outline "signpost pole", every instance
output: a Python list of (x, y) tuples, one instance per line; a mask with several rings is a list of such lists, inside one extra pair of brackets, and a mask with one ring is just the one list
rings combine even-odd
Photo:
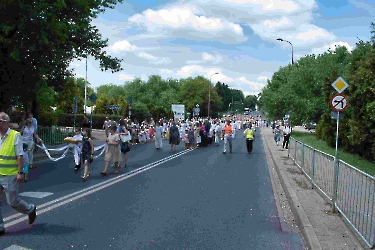
[(333, 190), (332, 203), (332, 207), (331, 211), (334, 212), (335, 212), (335, 205), (337, 197), (338, 173), (338, 143), (339, 137), (338, 139), (339, 127), (339, 117), (340, 113), (341, 112), (337, 111), (337, 118), (336, 137), (336, 145), (334, 163), (334, 173)]
[(73, 129), (72, 133), (74, 134), (75, 127), (76, 123), (75, 125), (76, 118), (77, 108), (78, 97), (74, 97), (75, 104), (74, 108), (73, 112), (74, 110), (74, 120)]

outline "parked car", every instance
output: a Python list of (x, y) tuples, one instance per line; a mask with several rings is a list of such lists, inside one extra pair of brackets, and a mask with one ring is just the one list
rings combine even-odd
[(307, 123), (304, 125), (305, 129), (312, 130), (312, 129), (316, 129), (316, 123), (312, 122), (308, 122), (310, 123)]

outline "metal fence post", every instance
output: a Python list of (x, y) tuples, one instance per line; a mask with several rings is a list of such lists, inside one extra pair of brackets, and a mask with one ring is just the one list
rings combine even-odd
[(304, 151), (305, 147), (305, 145), (306, 144), (302, 143), (302, 153), (301, 168), (301, 173), (303, 173), (304, 163), (305, 157), (304, 153), (305, 149)]
[(294, 164), (296, 164), (296, 158), (297, 146), (297, 142), (295, 139), (295, 149), (294, 160)]
[(313, 148), (312, 159), (312, 188), (311, 186), (312, 190), (314, 187), (314, 183), (315, 181), (314, 177), (315, 171), (316, 152), (315, 148)]

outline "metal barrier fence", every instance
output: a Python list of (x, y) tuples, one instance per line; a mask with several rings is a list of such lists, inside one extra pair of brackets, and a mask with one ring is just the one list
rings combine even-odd
[(335, 199), (335, 207), (366, 243), (369, 247), (374, 248), (375, 244), (375, 210), (374, 206), (375, 198), (375, 178), (339, 159), (337, 175), (337, 187), (334, 186), (334, 180), (335, 176), (334, 171), (334, 156), (325, 153), (309, 146), (290, 136), (290, 141), (288, 149), (288, 155), (301, 170), (311, 181), (313, 186), (320, 190), (331, 202)]
[(68, 137), (73, 135), (72, 130), (71, 128), (60, 127), (56, 127), (54, 126), (52, 127), (38, 127), (38, 133), (37, 131), (38, 136), (42, 139), (45, 145), (52, 146), (60, 145), (64, 143), (64, 138)]

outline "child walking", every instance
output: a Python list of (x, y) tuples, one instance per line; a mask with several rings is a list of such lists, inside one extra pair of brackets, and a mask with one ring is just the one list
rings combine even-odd
[(91, 135), (90, 128), (84, 128), (84, 130), (82, 132), (82, 137), (83, 135), (80, 151), (83, 163), (84, 163), (84, 174), (85, 175), (81, 176), (82, 181), (83, 179), (85, 182), (90, 175), (90, 165), (93, 159), (94, 146), (91, 139)]

